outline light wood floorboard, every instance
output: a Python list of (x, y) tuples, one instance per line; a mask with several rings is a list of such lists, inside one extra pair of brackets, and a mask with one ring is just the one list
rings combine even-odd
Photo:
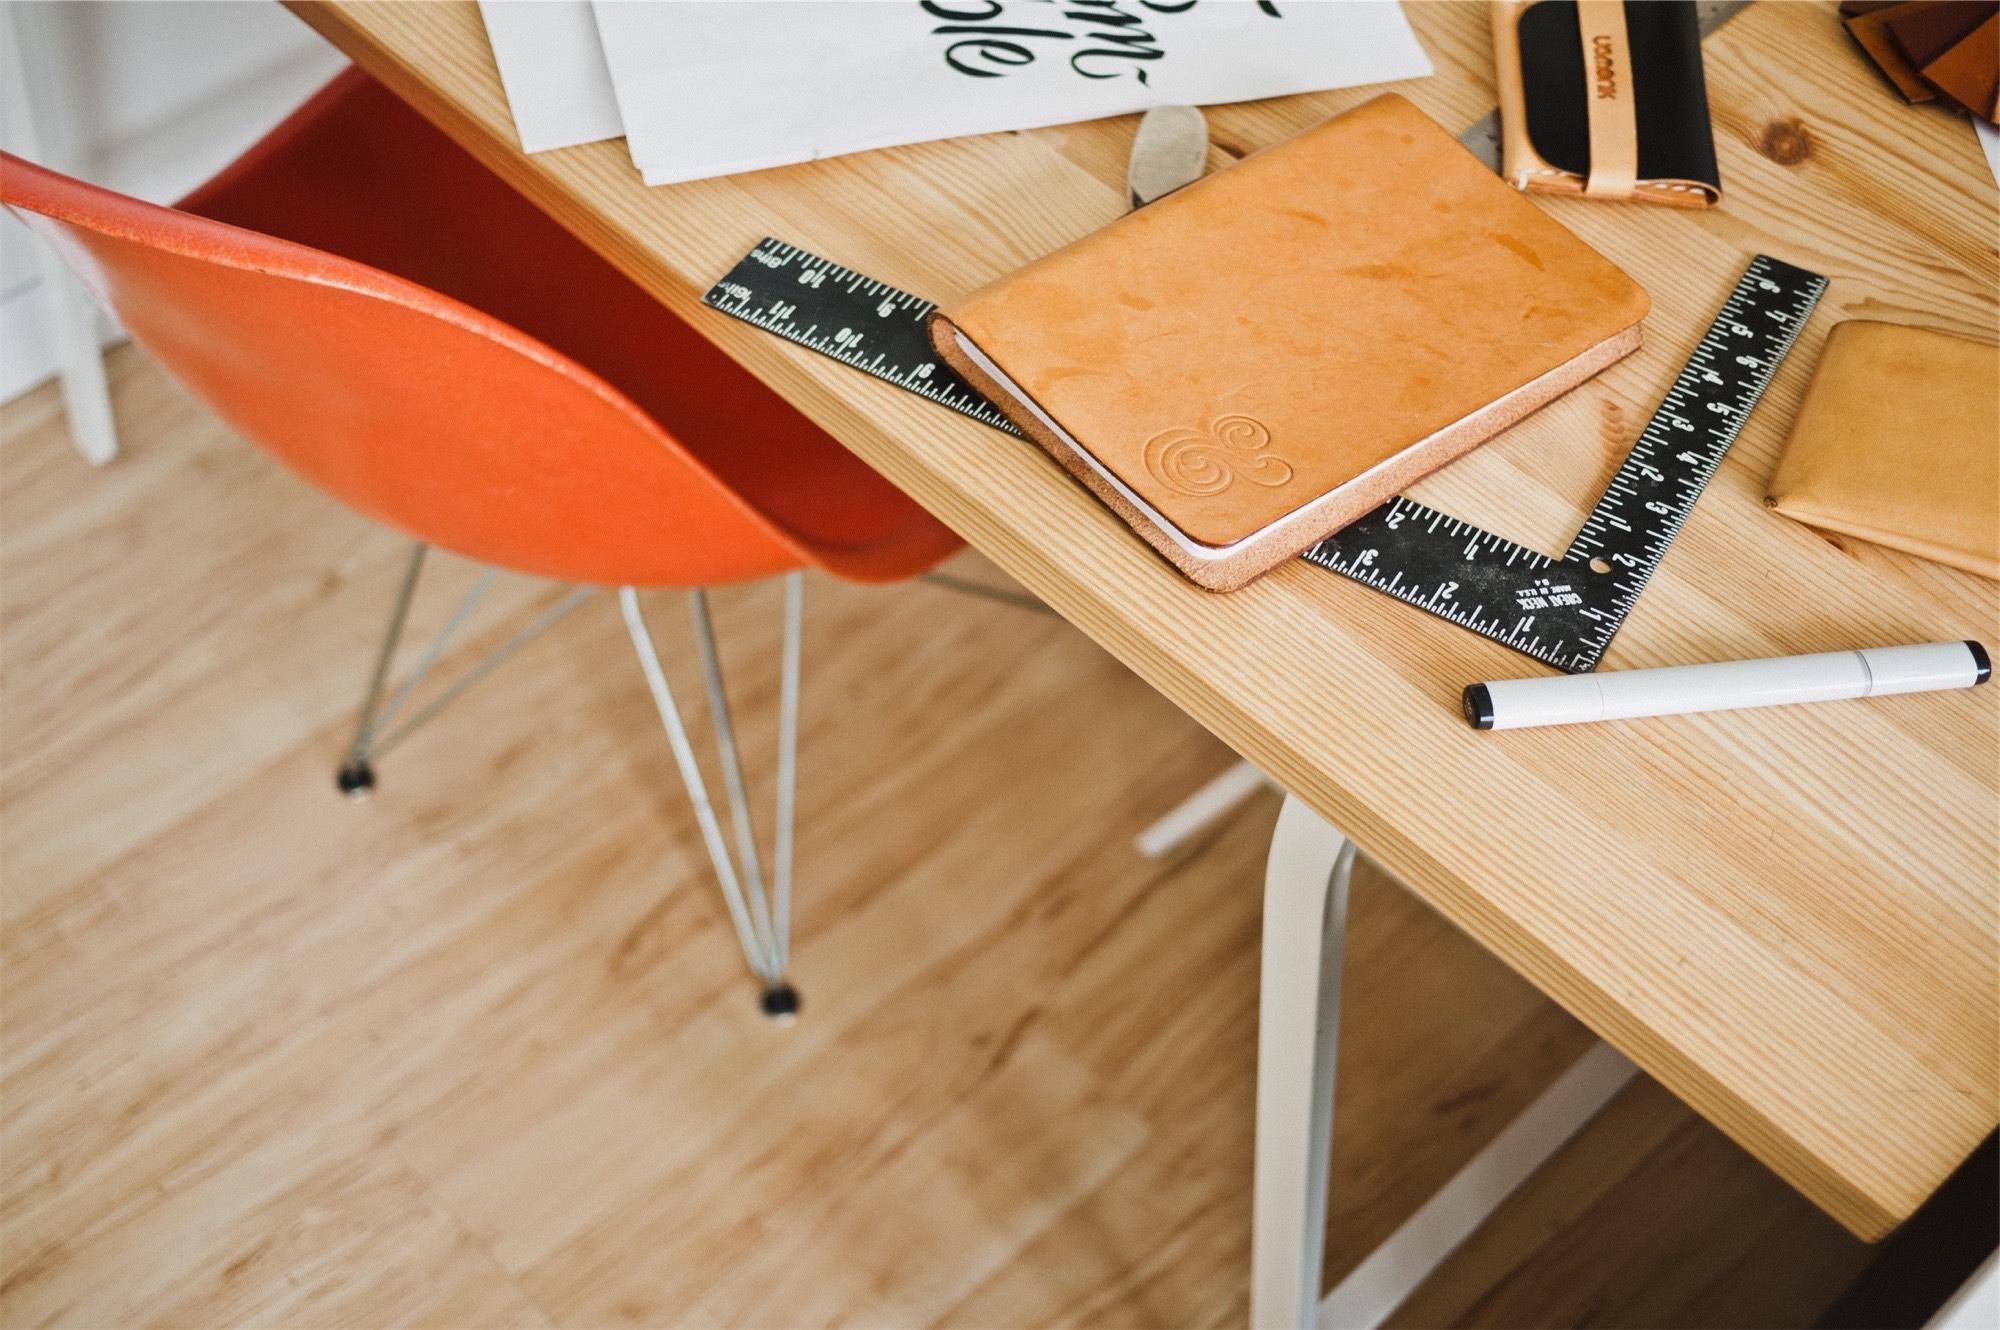
[[(806, 1016), (784, 1031), (760, 1020), (640, 677), (609, 601), (592, 602), (384, 763), (378, 797), (350, 807), (330, 786), (406, 544), (325, 501), (239, 441), (129, 347), (111, 365), (126, 455), (100, 473), (71, 455), (52, 387), (7, 405), (0, 426), (0, 920), (0, 1323), (7, 1325), (1228, 1326), (1245, 1318), (1259, 877), (1274, 795), (1165, 865), (1132, 854), (1130, 836), (1231, 759), (1220, 744), (1063, 623), (923, 586), (863, 590), (815, 580), (808, 598), (797, 963)], [(1410, 1325), (1808, 1325), (1867, 1258), (1863, 1248), (1653, 1084), (1636, 1084), (1404, 1310)], [(1329, 1276), (1348, 1268), (1588, 1044), (1582, 1028), (1376, 872), (1357, 875), (1335, 1152)], [(771, 770), (777, 599), (771, 587), (717, 597), (748, 762)], [(556, 596), (548, 585), (504, 577), (447, 667), (465, 665)], [(417, 606), (407, 665), (474, 571), (442, 557)], [(648, 598), (677, 685), (697, 697), (677, 596)]]

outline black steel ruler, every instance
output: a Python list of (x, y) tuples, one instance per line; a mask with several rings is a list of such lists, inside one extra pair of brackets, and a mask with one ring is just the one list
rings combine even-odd
[[(1393, 499), (1306, 553), (1309, 560), (1571, 673), (1595, 668), (1827, 286), (1825, 278), (1764, 255), (1750, 263), (1567, 550), (1553, 558), (1405, 498)], [(923, 326), (932, 304), (783, 242), (766, 238), (705, 295), (708, 305), (1002, 430), (1019, 434), (987, 400), (935, 357)]]
[(705, 304), (1018, 437), (1020, 432), (983, 396), (935, 356), (924, 325), (935, 305), (785, 243), (768, 237), (760, 242), (719, 282), (704, 295)]
[(1403, 497), (1391, 501), (1308, 551), (1303, 557), (1571, 673), (1593, 669), (1651, 577), (1826, 287), (1826, 278), (1760, 255), (1741, 277), (1566, 551), (1554, 559)]

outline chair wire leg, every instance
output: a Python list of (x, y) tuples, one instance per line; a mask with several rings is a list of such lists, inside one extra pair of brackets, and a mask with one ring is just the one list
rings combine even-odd
[(753, 973), (771, 990), (783, 985), (751, 924), (741, 885), (684, 726), (639, 607), (635, 590), (628, 586), (618, 590), (621, 611), (698, 822), (744, 956)]
[(487, 593), (497, 575), (498, 569), (489, 567), (484, 569), (446, 622), (436, 633), (408, 679), (391, 694), (371, 728), (371, 748), (380, 748), (374, 742), (374, 736), (387, 731), (411, 695), (441, 658), (460, 628)]
[(729, 801), (741, 871), (752, 923), (767, 965), (773, 973), (782, 974), (779, 949), (773, 935), (771, 913), (745, 784), (706, 592), (695, 588), (688, 596), (690, 618), (700, 659), (726, 794)]
[[(552, 605), (523, 627), (393, 730), (372, 741), (371, 753), (379, 756), (407, 738), (423, 725), (434, 718), (466, 691), (492, 673), (590, 597), (597, 589), (588, 585), (571, 588)], [(483, 591), (477, 585), (467, 598), (470, 603)], [(378, 729), (386, 727), (388, 717), (386, 713)], [(459, 617), (470, 607), (461, 605)], [(415, 685), (415, 679), (399, 695)]]
[(385, 642), (377, 662), (346, 762), (339, 773), (338, 787), (352, 798), (361, 798), (373, 789), (377, 778), (372, 764), (560, 620), (592, 594), (593, 588), (576, 586), (400, 723), (393, 723), (438, 663), (496, 579), (499, 569), (485, 567), (442, 627), (435, 633), (409, 677), (384, 698), (390, 666), (405, 629), (408, 613), (428, 547), (418, 544), (400, 589)]
[(799, 703), (802, 645), (803, 572), (793, 572), (786, 577), (780, 699), (780, 727), (776, 789), (773, 922), (777, 967), (781, 976), (789, 971), (790, 934)]
[(392, 661), (400, 641), (428, 549), (425, 543), (417, 541), (414, 545), (394, 603), (384, 640), (371, 675), (347, 758), (337, 774), (336, 787), (351, 799), (365, 798), (374, 788), (375, 777), (368, 758), (379, 705)]

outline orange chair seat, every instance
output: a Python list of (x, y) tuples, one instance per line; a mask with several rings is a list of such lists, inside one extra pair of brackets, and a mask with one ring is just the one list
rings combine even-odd
[(181, 210), (358, 260), (452, 297), (538, 338), (605, 378), (659, 423), (731, 489), (800, 542), (830, 551), (871, 551), (890, 576), (906, 576), (954, 552), (959, 540), (872, 470), (357, 66), (344, 72), (229, 168), (179, 203)]
[(499, 565), (575, 580), (642, 585), (710, 585), (812, 565), (857, 581), (912, 577), (959, 548), (952, 533), (359, 69), (348, 69), (175, 211), (131, 200), (0, 153), (0, 199), (58, 244), (139, 341), (238, 428), (334, 495), (419, 537)]

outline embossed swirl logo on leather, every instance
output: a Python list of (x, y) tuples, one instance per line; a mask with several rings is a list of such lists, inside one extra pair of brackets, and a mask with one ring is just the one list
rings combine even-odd
[(1272, 440), (1268, 427), (1250, 415), (1228, 414), (1216, 417), (1205, 430), (1179, 429), (1162, 432), (1145, 443), (1142, 459), (1147, 470), (1159, 483), (1180, 494), (1199, 498), (1221, 493), (1239, 478), (1266, 488), (1280, 487), (1294, 478), (1293, 466), (1269, 450)]

